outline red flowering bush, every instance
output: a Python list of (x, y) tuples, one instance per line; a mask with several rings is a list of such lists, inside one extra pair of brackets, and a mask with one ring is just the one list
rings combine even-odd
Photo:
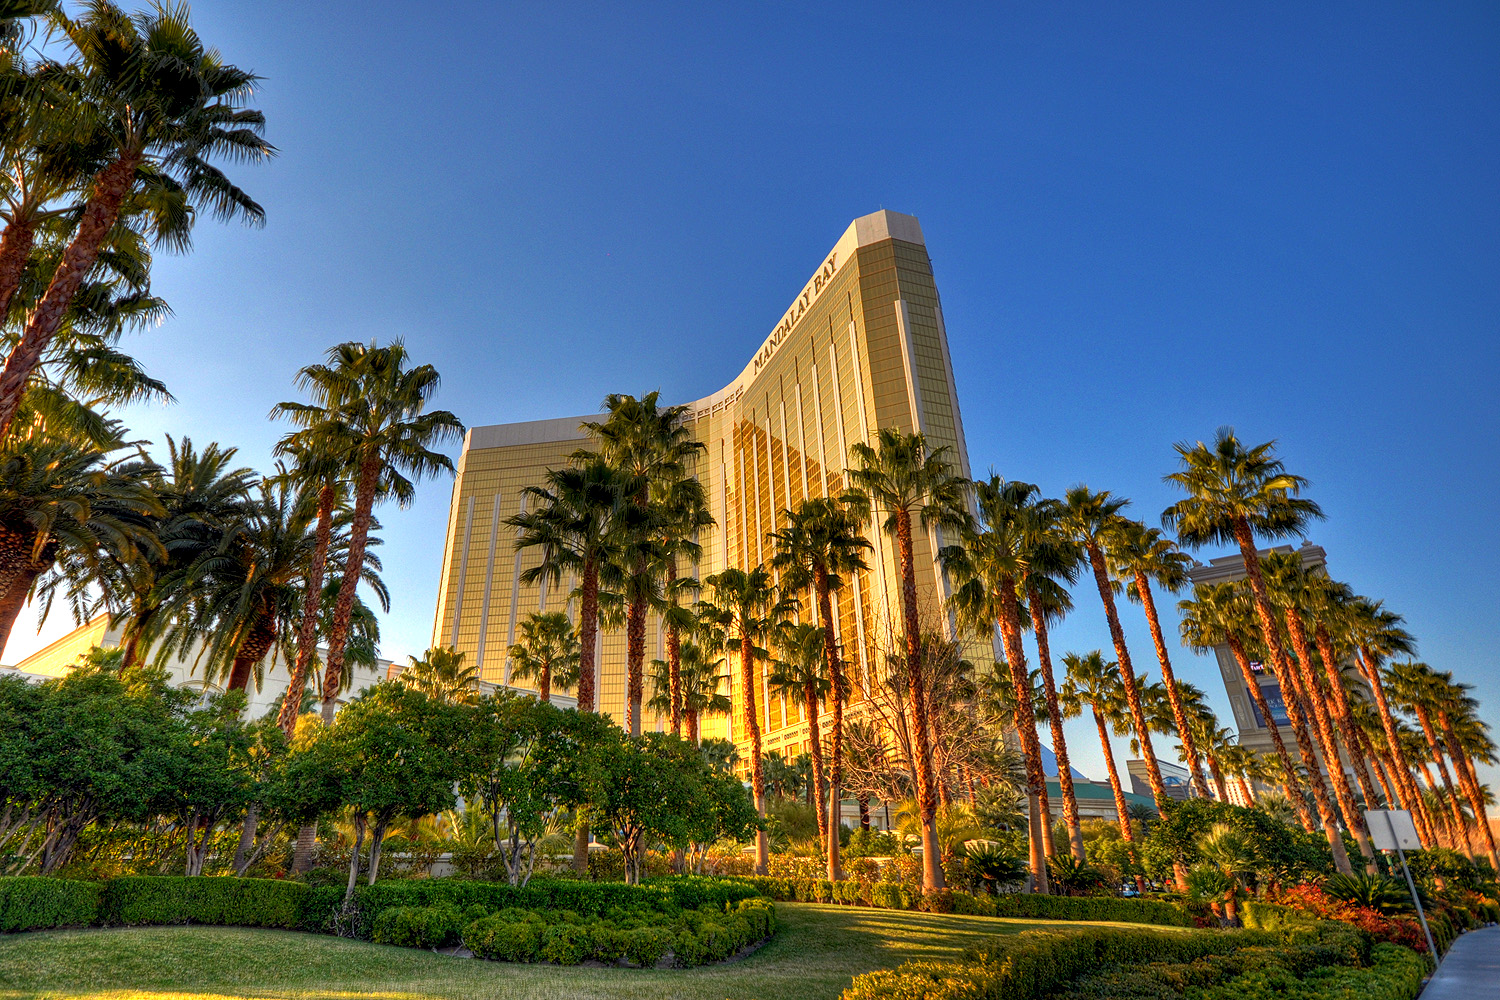
[(1416, 918), (1401, 916), (1385, 916), (1370, 908), (1333, 899), (1325, 895), (1320, 886), (1312, 883), (1305, 883), (1280, 890), (1271, 897), (1271, 901), (1300, 911), (1318, 919), (1343, 921), (1354, 925), (1372, 935), (1376, 940), (1401, 945), (1422, 952), (1427, 950), (1426, 941)]

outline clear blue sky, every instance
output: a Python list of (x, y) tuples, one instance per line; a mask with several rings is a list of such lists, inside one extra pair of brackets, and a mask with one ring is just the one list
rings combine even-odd
[[(264, 231), (202, 224), (193, 256), (162, 260), (155, 283), (177, 315), (126, 345), (176, 392), (178, 404), (128, 415), (144, 437), (171, 432), (240, 445), (246, 461), (263, 468), (280, 429), (264, 421), (297, 370), (337, 340), (400, 337), (446, 375), (441, 402), (472, 425), (592, 411), (609, 390), (692, 399), (716, 390), (737, 372), (850, 219), (883, 207), (920, 216), (939, 278), (973, 465), (1058, 491), (1079, 480), (1129, 496), (1148, 523), (1174, 498), (1159, 478), (1174, 467), (1171, 444), (1233, 423), (1250, 442), (1273, 438), (1330, 516), (1310, 536), (1328, 549), (1333, 573), (1406, 614), (1427, 660), (1478, 685), (1488, 719), (1500, 724), (1497, 352), (1500, 280), (1500, 9), (1492, 4), (1007, 4), (999, 15), (940, 6), (445, 4), (421, 12), (391, 2), (197, 2), (194, 22), (228, 59), (266, 76), (258, 102), (283, 153), (273, 165), (234, 171), (269, 213)], [(386, 574), (396, 605), (384, 622), (386, 656), (419, 653), (429, 642), (450, 485), (429, 483), (410, 512), (384, 511)], [(1096, 596), (1082, 588), (1055, 649), (1109, 647)], [(1181, 653), (1180, 671), (1227, 706), (1211, 661)], [(1132, 608), (1125, 626), (1139, 662), (1152, 661), (1143, 620)], [(1093, 736), (1079, 726), (1075, 754), (1098, 777)], [(11, 642), (7, 663), (37, 644), (30, 633)], [(60, 611), (46, 633), (69, 627)]]

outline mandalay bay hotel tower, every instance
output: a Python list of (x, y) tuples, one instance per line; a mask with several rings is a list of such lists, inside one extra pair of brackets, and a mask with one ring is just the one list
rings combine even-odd
[[(883, 211), (854, 220), (822, 259), (741, 372), (719, 392), (689, 404), (688, 428), (705, 447), (692, 468), (706, 489), (715, 525), (700, 534), (699, 579), (729, 567), (751, 568), (772, 561), (767, 533), (785, 526), (781, 512), (804, 499), (842, 492), (851, 444), (873, 440), (879, 427), (923, 432), (932, 446), (946, 445), (955, 470), (967, 477), (969, 468), (942, 311), (920, 225), (915, 217)], [(557, 588), (523, 584), (519, 578), (540, 554), (516, 549), (516, 532), (504, 520), (524, 509), (524, 487), (543, 485), (547, 470), (567, 465), (572, 452), (591, 446), (579, 425), (594, 415), (475, 427), (468, 432), (452, 497), (432, 643), (455, 646), (489, 683), (529, 687), (512, 679), (507, 650), (518, 638), (518, 625), (530, 612), (566, 610), (577, 621), (576, 601), (567, 600), (576, 580)], [(837, 626), (851, 683), (851, 710), (855, 710), (899, 613), (899, 572), (892, 542), (872, 526), (869, 571), (856, 574), (837, 595)], [(798, 701), (765, 696), (765, 670), (758, 668), (755, 694), (765, 749), (793, 757), (807, 749), (807, 730)], [(596, 690), (599, 710), (624, 720), (627, 642), (623, 629), (599, 635)], [(734, 702), (734, 713), (702, 720), (702, 736), (734, 739), (746, 760), (741, 674), (732, 654), (724, 661), (722, 689)], [(938, 608), (943, 584), (934, 556), (941, 539), (917, 533), (915, 563), (919, 599), (925, 608)], [(646, 658), (665, 658), (664, 630), (656, 618), (648, 623)], [(644, 727), (661, 729), (666, 720), (646, 709)]]

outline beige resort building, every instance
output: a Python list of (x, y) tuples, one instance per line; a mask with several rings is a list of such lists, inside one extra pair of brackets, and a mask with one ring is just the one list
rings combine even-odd
[[(887, 427), (923, 432), (934, 445), (946, 446), (960, 474), (970, 473), (942, 310), (920, 224), (913, 216), (883, 211), (854, 220), (818, 264), (741, 372), (717, 393), (690, 403), (690, 430), (707, 448), (693, 470), (707, 490), (716, 526), (703, 533), (700, 577), (731, 567), (750, 568), (771, 560), (766, 534), (784, 525), (780, 512), (803, 500), (843, 491), (849, 448)], [(548, 469), (567, 465), (571, 453), (588, 445), (580, 424), (596, 414), (472, 428), (467, 435), (453, 491), (432, 642), (463, 650), (488, 682), (517, 687), (506, 652), (517, 639), (517, 624), (530, 612), (568, 609), (574, 580), (552, 590), (519, 579), (541, 557), (515, 547), (516, 531), (503, 522), (524, 509), (524, 487), (542, 485)], [(898, 571), (892, 544), (873, 530), (869, 572), (858, 573), (838, 598), (837, 629), (856, 688), (869, 682), (889, 623), (898, 619)], [(798, 703), (766, 697), (764, 669), (753, 685), (766, 750), (794, 756), (807, 749), (808, 731)], [(600, 710), (623, 719), (627, 646), (623, 630), (600, 635), (597, 688)], [(916, 540), (916, 575), (922, 603), (940, 618), (943, 579), (934, 556), (942, 540), (930, 533)], [(725, 664), (723, 688), (737, 707), (729, 717), (705, 720), (703, 736), (741, 740), (743, 696), (740, 671)], [(648, 625), (647, 658), (664, 658), (664, 632), (655, 617)], [(661, 729), (666, 721), (647, 711), (645, 727)], [(605, 390), (640, 391), (638, 387), (608, 386)]]

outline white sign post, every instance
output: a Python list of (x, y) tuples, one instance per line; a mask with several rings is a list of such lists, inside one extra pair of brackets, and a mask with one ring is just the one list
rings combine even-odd
[(1409, 810), (1368, 810), (1364, 813), (1366, 824), (1375, 848), (1382, 850), (1394, 850), (1399, 859), (1435, 965), (1440, 960), (1405, 858), (1404, 849), (1421, 849), (1422, 845)]

